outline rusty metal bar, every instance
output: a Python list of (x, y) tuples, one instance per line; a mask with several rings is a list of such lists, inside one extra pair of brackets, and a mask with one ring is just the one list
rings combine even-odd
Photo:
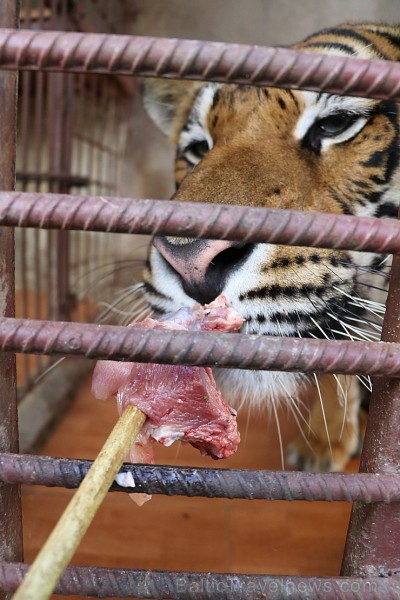
[[(158, 600), (231, 600), (259, 600), (263, 598), (270, 600), (283, 600), (296, 598), (296, 600), (353, 600), (357, 599), (370, 600), (398, 600), (400, 593), (400, 579), (397, 575), (389, 578), (365, 578), (281, 576), (190, 572), (136, 570), (95, 567), (79, 567), (71, 566), (66, 569), (54, 593), (66, 595), (84, 595), (93, 597), (152, 598)], [(0, 563), (0, 589), (12, 592), (16, 590), (29, 568), (28, 564), (14, 563), (10, 564)]]
[[(72, 109), (71, 86), (71, 75), (65, 76), (60, 73), (49, 75), (48, 89), (49, 169), (51, 173), (70, 173), (70, 157), (68, 151), (68, 140), (71, 134), (68, 130), (69, 116)], [(68, 271), (69, 249), (68, 232), (52, 232), (48, 238), (49, 246), (49, 263), (50, 285), (47, 291), (51, 303), (50, 318), (65, 320), (69, 318), (68, 300), (69, 288), (69, 275)], [(49, 182), (51, 192), (68, 194), (69, 190), (65, 184), (52, 178)], [(62, 6), (53, 4), (52, 18), (58, 23), (62, 22), (62, 15), (58, 13)]]
[[(35, 156), (29, 169), (35, 173), (42, 173), (44, 158), (41, 145), (44, 144), (48, 147), (45, 141), (47, 134), (45, 127), (44, 102), (46, 94), (47, 84), (47, 75), (43, 73), (37, 73), (36, 82), (35, 98), (32, 108), (34, 115), (34, 129), (32, 143), (35, 150)], [(43, 283), (42, 284), (43, 260), (41, 253), (41, 236), (44, 234), (37, 230), (34, 233), (33, 252), (35, 257), (34, 264), (34, 310), (33, 314), (34, 318), (40, 319), (43, 315), (45, 307), (42, 297)], [(50, 363), (51, 358), (38, 356), (35, 362), (35, 378), (44, 371), (45, 365)], [(44, 5), (43, 0), (40, 0), (37, 14), (38, 20), (37, 25), (38, 29), (44, 28)], [(37, 193), (42, 190), (43, 181), (38, 180), (34, 180), (34, 189)], [(31, 143), (26, 139), (27, 147)]]
[(37, 184), (46, 183), (55, 183), (67, 187), (86, 187), (90, 181), (87, 177), (65, 173), (47, 173), (39, 172), (17, 171), (16, 176), (18, 181), (19, 181), (23, 184), (27, 184), (32, 182)]
[(373, 61), (350, 57), (326, 55), (284, 48), (275, 48), (179, 39), (55, 32), (0, 30), (0, 68), (7, 69), (40, 70), (72, 72), (103, 73), (179, 78), (296, 88), (396, 100), (400, 100), (400, 64), (388, 61)]
[(245, 243), (261, 242), (348, 249), (373, 252), (400, 253), (400, 222), (395, 220), (262, 208), (257, 208), (189, 202), (88, 196), (73, 196), (58, 194), (18, 193), (4, 193), (0, 194), (0, 224), (24, 227), (54, 228), (129, 233), (188, 236), (198, 238), (238, 240)]
[[(400, 503), (397, 502), (389, 506), (356, 504), (353, 509), (343, 563), (343, 574), (348, 575), (370, 576), (375, 574), (385, 576), (400, 571), (399, 539), (400, 535)], [(383, 379), (374, 383), (369, 413), (368, 425), (361, 459), (360, 470), (367, 473), (392, 474), (399, 472), (400, 456), (399, 434), (400, 428), (400, 380)], [(395, 256), (392, 266), (385, 319), (383, 325), (382, 340), (394, 344), (400, 342), (400, 256)]]
[(179, 331), (103, 325), (7, 318), (0, 318), (0, 351), (75, 356), (90, 358), (169, 364), (177, 364), (264, 370), (275, 370), (307, 373), (364, 374), (380, 376), (400, 377), (400, 344), (296, 338), (224, 333)]
[[(31, 117), (30, 102), (30, 92), (32, 81), (34, 74), (25, 71), (20, 79), (20, 83), (23, 91), (21, 101), (19, 129), (21, 138), (17, 144), (21, 157), (20, 161), (23, 169), (27, 169), (29, 158), (29, 145), (27, 142), (27, 133), (30, 128)], [(21, 307), (21, 313), (24, 317), (28, 315), (29, 294), (28, 287), (28, 232), (22, 229), (19, 233), (19, 240), (15, 240), (18, 248), (20, 262), (19, 273), (20, 288), (19, 292)], [(25, 356), (22, 361), (21, 368), (18, 374), (18, 396), (21, 389), (21, 380), (24, 387), (29, 386), (30, 380), (30, 356)], [(22, 182), (22, 190), (27, 192), (27, 182)]]
[[(1, 105), (0, 110), (0, 133), (2, 141), (2, 150), (0, 154), (0, 190), (14, 190), (15, 178), (16, 119), (17, 73), (4, 73), (0, 74)], [(18, 435), (15, 356), (8, 353), (1, 353), (0, 358), (0, 451), (5, 452), (18, 452)], [(20, 492), (19, 485), (0, 484), (0, 491), (0, 560), (13, 561), (23, 559), (22, 531)], [(0, 315), (10, 317), (14, 316), (15, 306), (14, 257), (14, 231), (8, 228), (0, 228)], [(0, 26), (18, 27), (18, 8), (16, 0), (4, 0), (0, 5)], [(1, 594), (2, 599), (9, 597)]]
[[(131, 472), (135, 482), (135, 488), (123, 488), (114, 483), (109, 491), (187, 496), (192, 497), (201, 496), (215, 498), (262, 500), (310, 501), (379, 502), (387, 503), (400, 501), (400, 478), (398, 474), (377, 475), (369, 473), (322, 473), (200, 468), (145, 465), (134, 465), (126, 463), (121, 467), (121, 472)], [(92, 461), (61, 458), (54, 458), (32, 455), (0, 454), (0, 480), (12, 484), (16, 483), (54, 487), (77, 488), (92, 465)]]
[[(68, 569), (58, 593), (165, 598), (258, 598), (266, 592), (269, 598), (354, 598), (356, 593), (365, 598), (399, 598), (400, 578), (391, 575), (400, 570), (400, 560), (392, 525), (399, 520), (400, 496), (397, 471), (400, 456), (398, 446), (400, 382), (383, 380), (376, 385), (371, 421), (376, 425), (369, 430), (362, 466), (367, 473), (359, 475), (277, 473), (241, 472), (209, 470), (205, 483), (198, 477), (199, 469), (176, 470), (168, 467), (124, 467), (132, 470), (144, 491), (164, 494), (169, 481), (168, 493), (217, 496), (265, 498), (344, 500), (363, 502), (354, 508), (343, 572), (368, 578), (302, 578), (191, 573), (140, 572), (104, 569)], [(174, 77), (300, 88), (371, 97), (400, 100), (400, 65), (396, 63), (327, 56), (289, 50), (192, 41), (50, 32), (19, 32), (2, 30), (0, 34), (0, 68)], [(400, 313), (400, 258), (394, 261), (388, 315), (384, 331), (388, 344), (270, 338), (259, 336), (196, 334), (163, 331), (89, 326), (0, 318), (0, 345), (2, 350), (191, 364), (204, 364), (249, 368), (400, 376), (400, 325), (389, 320)], [(18, 211), (6, 210), (2, 225), (173, 234), (178, 226), (184, 236), (296, 244), (395, 253), (400, 252), (400, 225), (394, 222), (338, 216), (295, 213), (270, 210), (200, 205), (210, 211), (199, 224), (199, 204), (174, 203), (79, 197), (74, 204), (68, 196), (52, 198), (36, 194), (13, 196), (12, 210), (21, 201)], [(39, 458), (3, 454), (0, 470), (6, 465), (5, 485), (33, 477), (52, 482), (66, 473), (49, 475)], [(27, 568), (24, 564), (0, 564), (0, 591), (14, 591)], [(78, 481), (88, 461), (67, 461)], [(237, 493), (227, 488), (225, 479), (233, 475)], [(176, 482), (177, 473), (185, 475), (187, 480)], [(395, 502), (389, 507), (381, 502)], [(3, 255), (11, 249), (9, 242)], [(250, 212), (253, 222), (246, 221)]]

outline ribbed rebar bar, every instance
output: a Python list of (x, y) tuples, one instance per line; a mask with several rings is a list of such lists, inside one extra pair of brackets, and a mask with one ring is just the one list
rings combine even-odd
[[(2, 141), (0, 160), (0, 190), (13, 190), (15, 185), (16, 137), (17, 89), (18, 80), (17, 73), (8, 73), (0, 72), (1, 103), (0, 108), (0, 137)], [(4, 452), (17, 452), (19, 448), (17, 414), (16, 371), (15, 356), (8, 354), (0, 354), (0, 450)], [(21, 505), (20, 490), (18, 486), (0, 485), (0, 561), (23, 560), (22, 510)], [(0, 315), (10, 317), (15, 316), (15, 242), (13, 230), (1, 228), (0, 233)], [(18, 27), (19, 3), (14, 0), (3, 0), (0, 4), (0, 26)], [(8, 600), (9, 596), (0, 592), (0, 600)]]
[[(70, 566), (65, 571), (55, 591), (56, 593), (66, 595), (84, 595), (93, 597), (152, 598), (159, 600), (242, 600), (283, 600), (288, 599), (307, 600), (398, 600), (400, 593), (400, 576), (365, 578), (282, 576), (234, 574), (203, 572), (155, 571), (95, 567), (82, 567)], [(29, 568), (28, 564), (2, 562), (0, 566), (0, 590), (15, 591)]]
[(215, 205), (204, 203), (106, 197), (74, 196), (33, 193), (4, 193), (0, 194), (0, 225), (130, 233), (173, 235), (198, 238), (237, 240), (243, 242), (263, 242), (347, 249), (389, 253), (400, 253), (400, 222), (395, 220), (293, 211), (265, 208), (254, 208), (226, 205)]
[[(342, 566), (342, 574), (356, 576), (384, 575), (400, 571), (400, 555), (399, 551), (400, 531), (400, 503), (395, 503), (387, 506), (356, 503), (353, 507)], [(400, 425), (400, 380), (379, 379), (374, 385), (370, 401), (368, 421), (360, 463), (360, 471), (383, 474), (399, 473), (400, 453), (399, 435)], [(382, 331), (382, 338), (385, 342), (400, 343), (400, 256), (396, 255), (394, 259), (391, 271), (386, 311)]]
[(0, 68), (11, 69), (39, 70), (167, 77), (296, 88), (396, 100), (400, 100), (400, 65), (394, 62), (374, 61), (342, 56), (334, 56), (283, 48), (276, 48), (179, 39), (56, 32), (4, 30), (0, 31)]
[(400, 377), (400, 344), (290, 338), (240, 334), (178, 331), (174, 330), (147, 329), (133, 326), (128, 327), (6, 318), (0, 318), (0, 351), (70, 356), (140, 362), (227, 367), (242, 369), (273, 370), (308, 373), (363, 374), (396, 377)]
[[(109, 491), (187, 496), (192, 497), (199, 496), (217, 498), (260, 500), (313, 501), (334, 501), (375, 503), (379, 502), (390, 503), (400, 501), (400, 476), (351, 473), (320, 473), (202, 468), (143, 465), (133, 465), (126, 463), (121, 469), (121, 473), (131, 472), (135, 482), (135, 488), (122, 488), (115, 482)], [(0, 482), (15, 483), (53, 487), (78, 488), (93, 462), (84, 460), (45, 457), (33, 455), (0, 454)]]

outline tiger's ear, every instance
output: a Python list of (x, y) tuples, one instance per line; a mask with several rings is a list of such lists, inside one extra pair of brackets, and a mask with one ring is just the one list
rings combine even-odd
[(201, 82), (147, 78), (142, 80), (141, 91), (144, 106), (149, 115), (163, 133), (175, 141), (189, 113), (198, 90), (205, 84)]

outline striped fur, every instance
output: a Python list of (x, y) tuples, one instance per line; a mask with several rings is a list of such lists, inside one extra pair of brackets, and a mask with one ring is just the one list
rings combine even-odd
[[(400, 187), (398, 106), (393, 102), (300, 91), (234, 85), (147, 80), (144, 85), (144, 102), (150, 114), (176, 146), (176, 200), (189, 200), (392, 218), (397, 217)], [(390, 263), (388, 257), (333, 250), (313, 249), (256, 244), (217, 256), (214, 279), (210, 274), (211, 296), (222, 292), (246, 319), (244, 330), (250, 333), (324, 338), (375, 339), (379, 334), (382, 312), (377, 302), (382, 302)], [(275, 407), (275, 402), (286, 401), (292, 405), (314, 395), (316, 404), (311, 413), (312, 440), (296, 440), (288, 450), (288, 462), (298, 468), (341, 470), (359, 443), (358, 410), (362, 394), (359, 382), (348, 378), (317, 377), (289, 374), (223, 371), (217, 375), (227, 397), (241, 403)], [(345, 24), (313, 35), (293, 47), (309, 51), (394, 60), (400, 60), (400, 27), (369, 24)], [(145, 275), (148, 302), (155, 312), (162, 313), (196, 301), (179, 275), (156, 249), (152, 246)], [(194, 244), (190, 239), (168, 238), (171, 247)], [(321, 410), (322, 401), (328, 418)]]

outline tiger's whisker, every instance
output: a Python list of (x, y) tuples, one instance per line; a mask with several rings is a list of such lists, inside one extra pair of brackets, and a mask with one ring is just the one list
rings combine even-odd
[(376, 301), (365, 298), (361, 298), (357, 296), (353, 296), (338, 288), (337, 289), (334, 285), (334, 289), (339, 292), (348, 297), (353, 301), (358, 301), (362, 306), (366, 306), (369, 305), (374, 306), (377, 311), (378, 309), (381, 313), (385, 312), (385, 305), (381, 302), (376, 302)]
[(47, 375), (62, 363), (67, 357), (66, 358), (65, 356), (60, 358), (50, 365), (34, 379), (33, 383), (36, 385), (38, 383)]
[[(382, 329), (381, 325), (378, 324), (371, 320), (365, 318), (361, 318), (354, 312), (344, 308), (343, 312), (347, 313), (350, 315), (355, 315), (353, 316), (347, 316), (343, 317), (343, 318), (348, 321), (353, 321), (357, 323), (363, 324), (370, 328), (374, 329), (380, 333)], [(340, 309), (341, 309), (340, 305), (333, 305)]]
[(369, 299), (365, 299), (357, 297), (354, 297), (354, 299), (356, 299), (368, 305), (374, 306), (376, 310), (378, 310), (382, 313), (384, 313), (386, 309), (385, 305), (383, 303), (374, 301)]
[[(124, 270), (131, 267), (126, 266), (124, 267), (114, 268), (113, 270), (100, 277), (97, 278), (95, 282), (90, 285), (85, 285), (79, 289), (79, 284), (78, 286), (75, 280), (72, 287), (76, 288), (78, 294), (83, 295), (87, 295), (88, 292), (92, 291), (100, 286), (107, 278), (115, 276), (115, 274)], [(139, 273), (142, 270), (140, 269)], [(82, 284), (82, 277), (81, 282)], [(132, 271), (133, 274), (133, 268)]]
[(272, 408), (274, 415), (276, 424), (279, 443), (280, 451), (281, 462), (282, 470), (285, 470), (284, 455), (283, 444), (280, 424), (274, 397), (271, 397), (271, 402)]
[[(339, 438), (340, 440), (341, 438), (343, 433), (345, 421), (346, 420), (347, 408), (347, 389), (345, 393), (341, 384), (340, 380), (337, 375), (333, 374), (333, 376), (336, 380), (337, 384), (341, 391), (344, 399), (344, 405), (343, 416), (341, 432)], [(313, 320), (315, 324), (321, 331), (326, 338), (326, 339), (330, 339), (327, 335), (318, 324), (314, 319)], [(317, 336), (312, 336), (315, 337)]]
[[(353, 334), (357, 333), (356, 329), (357, 329), (346, 323), (335, 315), (331, 313), (328, 313), (329, 316), (340, 324), (344, 331), (342, 332), (336, 330), (332, 330), (340, 335), (346, 335), (354, 341), (360, 341), (363, 339), (367, 341), (372, 341), (376, 338), (369, 339), (366, 332), (363, 330), (359, 330), (358, 334), (359, 336), (357, 339)], [(349, 333), (352, 331), (352, 334)]]
[(321, 409), (323, 417), (324, 425), (327, 437), (328, 444), (330, 452), (331, 457), (333, 456), (331, 442), (328, 429), (326, 415), (322, 397), (322, 395), (317, 375), (314, 373), (313, 375), (314, 377), (317, 389), (320, 402)]
[[(355, 302), (349, 302), (350, 305), (365, 309), (363, 310), (366, 310), (372, 314), (378, 319), (382, 321), (384, 320), (384, 316), (377, 314), (375, 311), (368, 307), (359, 303)], [(385, 310), (381, 310), (382, 314), (386, 313), (385, 312)]]
[[(342, 265), (346, 267), (352, 267), (358, 270), (360, 270), (364, 271), (368, 273), (372, 273), (385, 278), (386, 280), (389, 276), (389, 273), (382, 273), (380, 270), (374, 269), (371, 267), (355, 264), (357, 263), (352, 263), (337, 259), (337, 262)], [(392, 269), (391, 268), (390, 264), (384, 268), (390, 269)], [(392, 257), (389, 254), (387, 258), (388, 258)]]
[[(365, 340), (366, 341), (380, 341), (380, 337), (375, 334), (367, 332), (359, 328), (352, 326), (344, 321), (338, 318), (335, 315), (332, 314), (328, 315), (335, 320), (345, 329), (345, 333), (349, 334), (349, 329), (354, 335), (351, 339), (359, 341)], [(339, 335), (343, 335), (343, 332), (338, 331), (332, 329), (332, 331), (339, 334)]]
[[(392, 255), (388, 254), (387, 256), (386, 254), (386, 257), (382, 259), (382, 260), (379, 264), (379, 266), (383, 265), (386, 261), (392, 258)], [(391, 266), (392, 265), (389, 265), (384, 268), (389, 268), (390, 270)]]
[(250, 419), (250, 410), (247, 410), (246, 426), (245, 427), (244, 441), (247, 442), (248, 433), (249, 429)]
[[(369, 376), (362, 376), (356, 375), (356, 377), (360, 382), (367, 390), (371, 392), (372, 390), (372, 386), (371, 381)], [(344, 333), (339, 331), (335, 332), (341, 335), (344, 335), (353, 341), (361, 341), (356, 339), (353, 335), (346, 331), (345, 324), (341, 323), (342, 327), (344, 327), (345, 331)]]
[[(307, 446), (314, 455), (316, 455), (315, 451), (306, 435), (296, 414), (294, 411), (295, 403), (293, 405), (290, 401), (287, 405), (287, 406), (293, 417), (299, 430), (300, 434), (304, 441)], [(304, 419), (305, 424), (309, 431), (309, 433), (313, 434), (313, 432), (311, 428), (309, 423)]]
[(143, 298), (143, 291), (144, 287), (142, 283), (130, 286), (121, 291), (124, 293), (120, 293), (114, 301), (113, 303), (108, 303), (104, 302), (98, 304), (105, 305), (115, 307), (124, 302), (128, 298), (133, 298), (140, 294), (141, 294)]
[[(124, 306), (122, 303), (129, 297), (130, 301), (139, 294), (141, 294), (143, 298), (143, 294), (144, 284), (138, 283), (133, 286), (122, 294), (98, 316), (97, 322), (103, 322), (115, 309), (122, 304), (122, 307)], [(142, 300), (142, 298), (139, 299)]]
[[(344, 391), (344, 390), (339, 377), (335, 375), (334, 376), (334, 377), (336, 381), (343, 398), (343, 416), (340, 434), (339, 435), (339, 442), (341, 439), (344, 431), (344, 427), (346, 422), (347, 409), (348, 403), (348, 387), (346, 387), (346, 391)], [(338, 397), (339, 399), (339, 395), (338, 393)], [(346, 381), (346, 376), (345, 379)], [(339, 402), (340, 404), (340, 399)]]
[(365, 388), (370, 392), (372, 392), (372, 382), (369, 376), (362, 376), (356, 375), (356, 377)]
[[(287, 389), (283, 382), (281, 378), (279, 378), (279, 383), (283, 390), (286, 392), (287, 396), (291, 401), (290, 403), (287, 403), (287, 405), (290, 410), (295, 418), (297, 424), (302, 435), (305, 435), (304, 439), (307, 445), (309, 445), (309, 441), (307, 440), (302, 427), (298, 420), (299, 417), (303, 422), (311, 434), (315, 435), (314, 431), (312, 430), (310, 422), (306, 419), (300, 410), (298, 405), (305, 407), (310, 417), (310, 410), (305, 406), (304, 402), (299, 401), (298, 399), (294, 399)], [(294, 409), (297, 413), (298, 417), (293, 413)], [(310, 445), (310, 449), (312, 449)]]
[(387, 288), (388, 287), (384, 288), (370, 284), (370, 283), (359, 281), (357, 281), (357, 285), (363, 286), (369, 289), (373, 289), (378, 291), (380, 292), (387, 293)]
[(347, 337), (353, 341), (378, 341), (380, 340), (376, 338), (368, 339), (364, 337), (359, 337), (353, 334), (351, 335), (350, 336), (349, 332), (332, 329), (332, 331), (340, 336), (345, 337)]
[(127, 318), (122, 321), (121, 325), (127, 325), (131, 323), (135, 323), (139, 322), (151, 314), (152, 314), (152, 311), (147, 307), (144, 309), (134, 318), (131, 316)]
[(334, 289), (351, 300), (353, 305), (363, 308), (367, 310), (373, 314), (378, 318), (383, 320), (383, 318), (374, 311), (370, 306), (371, 305), (375, 307), (375, 311), (381, 309), (383, 313), (385, 310), (383, 304), (352, 296), (339, 288), (333, 285), (333, 289)]

